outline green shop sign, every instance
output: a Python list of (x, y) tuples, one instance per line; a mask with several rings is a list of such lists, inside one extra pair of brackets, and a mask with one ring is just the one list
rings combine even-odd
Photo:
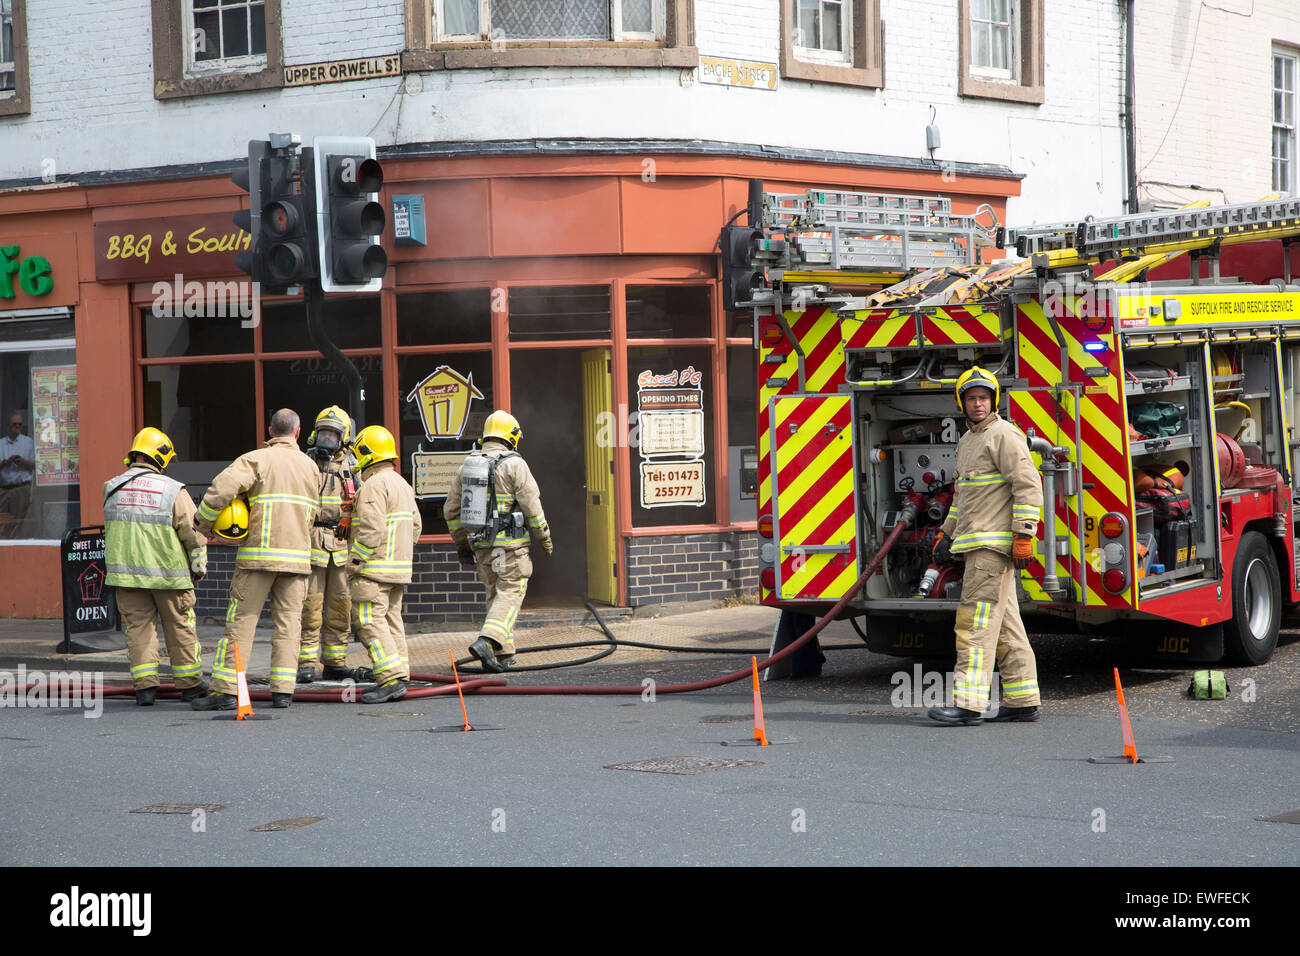
[(20, 246), (0, 246), (0, 299), (12, 299), (16, 297), (13, 278), (17, 274), (19, 287), (27, 296), (39, 296), (49, 294), (54, 287), (49, 260), (41, 256), (20, 257)]

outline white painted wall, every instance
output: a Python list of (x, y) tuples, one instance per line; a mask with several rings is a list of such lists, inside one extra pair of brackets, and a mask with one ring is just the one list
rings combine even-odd
[[(62, 177), (84, 171), (162, 166), (228, 160), (243, 154), (246, 141), (278, 129), (314, 134), (371, 134), (381, 146), (407, 142), (599, 137), (714, 140), (925, 158), (925, 131), (932, 109), (943, 138), (934, 160), (1002, 164), (1026, 175), (1021, 199), (1012, 201), (1010, 217), (1015, 224), (1119, 212), (1123, 196), (1120, 103), (1122, 57), (1118, 0), (1047, 0), (1046, 104), (1037, 106), (967, 99), (957, 96), (957, 0), (884, 0), (886, 89), (871, 90), (783, 80), (775, 92), (683, 83), (679, 70), (573, 68), (439, 71), (398, 78), (162, 101), (153, 99), (150, 5), (140, 0), (41, 0), (28, 4), (32, 114), (0, 119), (0, 180), (37, 177), (53, 168)], [(282, 5), (285, 65), (398, 52), (405, 42), (401, 0), (288, 0)], [(777, 0), (696, 0), (696, 36), (701, 54), (775, 62), (780, 58)]]
[(1291, 0), (1140, 0), (1135, 9), (1137, 160), (1140, 197), (1144, 203), (1181, 204), (1198, 199), (1220, 202), (1250, 202), (1271, 190), (1272, 52), (1276, 43), (1300, 49), (1300, 2)]

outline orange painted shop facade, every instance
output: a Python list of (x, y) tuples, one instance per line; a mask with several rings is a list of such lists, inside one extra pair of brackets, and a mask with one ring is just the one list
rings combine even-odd
[[(538, 480), (557, 549), (530, 581), (530, 606), (580, 605), (583, 598), (618, 606), (711, 601), (756, 590), (756, 355), (749, 316), (722, 309), (717, 242), (720, 228), (746, 207), (748, 180), (762, 179), (768, 192), (801, 192), (812, 187), (950, 196), (961, 213), (988, 202), (1004, 222), (1007, 197), (1019, 195), (1019, 177), (1001, 167), (946, 171), (914, 161), (883, 162), (840, 156), (765, 158), (757, 148), (695, 153), (623, 148), (602, 152), (522, 151), (449, 156), (433, 146), (382, 151), (385, 209), (425, 217), (424, 242), (383, 236), (390, 265), (380, 293), (326, 296), (325, 330), (363, 375), (366, 424), (383, 424), (398, 438), (402, 472), (416, 488), (425, 527), (405, 608), (413, 622), (470, 620), (480, 611), (480, 587), (459, 565), (441, 513), (447, 484), (493, 408), (509, 409), (523, 426), (521, 450)], [(68, 528), (102, 522), (101, 483), (115, 474), (136, 429), (160, 426), (176, 443), (177, 459), (169, 470), (198, 497), (217, 470), (264, 439), (270, 413), (288, 405), (309, 421), (328, 404), (348, 405), (347, 379), (310, 344), (301, 297), (256, 300), (233, 263), (243, 240), (230, 217), (246, 198), (222, 172), (92, 185), (36, 186), (0, 192), (0, 413), (21, 422), (10, 446), (33, 451), (30, 478), (11, 462), (1, 476), (18, 487), (0, 518), (0, 615), (55, 618), (61, 614), (58, 540)], [(212, 572), (199, 588), (199, 613), (222, 616), (234, 549), (213, 548)]]

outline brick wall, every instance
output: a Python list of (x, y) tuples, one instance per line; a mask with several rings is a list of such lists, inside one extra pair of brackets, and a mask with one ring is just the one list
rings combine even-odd
[[(626, 554), (629, 574), (628, 603), (635, 606), (698, 600), (714, 600), (758, 591), (757, 536), (754, 532), (716, 533), (628, 538)], [(414, 580), (407, 590), (403, 604), (404, 618), (408, 624), (478, 623), (484, 609), (485, 592), (472, 569), (461, 569), (453, 545), (422, 544), (416, 547)], [(235, 548), (222, 546), (209, 548), (209, 573), (196, 590), (196, 613), (201, 623), (206, 619), (224, 621), (230, 583), (234, 570)], [(270, 625), (269, 612), (263, 612), (262, 624)]]

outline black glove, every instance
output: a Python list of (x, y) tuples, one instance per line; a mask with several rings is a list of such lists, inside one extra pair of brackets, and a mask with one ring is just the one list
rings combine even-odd
[(950, 565), (954, 562), (951, 553), (951, 542), (941, 531), (935, 541), (932, 553), (932, 562), (940, 567)]
[(457, 552), (458, 558), (462, 567), (471, 568), (475, 566), (475, 559), (473, 550), (467, 544), (462, 544), (458, 546)]

